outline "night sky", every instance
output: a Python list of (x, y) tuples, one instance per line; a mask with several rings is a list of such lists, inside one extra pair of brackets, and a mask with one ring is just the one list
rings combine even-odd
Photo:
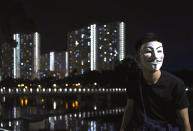
[(66, 37), (67, 33), (94, 23), (103, 24), (108, 24), (109, 22), (120, 21), (124, 21), (126, 24), (126, 45), (127, 55), (131, 55), (135, 54), (134, 46), (133, 45), (136, 39), (144, 33), (149, 32), (156, 32), (162, 37), (164, 46), (165, 57), (163, 67), (162, 69), (173, 71), (183, 69), (193, 69), (193, 0), (147, 0), (142, 2), (138, 0), (134, 2), (117, 0), (71, 0), (66, 3), (63, 3), (67, 1), (57, 0), (48, 1), (40, 0), (39, 1), (33, 0), (17, 0), (15, 1), (9, 1), (4, 4), (1, 4), (1, 14), (5, 20), (0, 24), (5, 26), (3, 32), (8, 27), (10, 32), (22, 31), (25, 32), (36, 31), (41, 34), (41, 52), (44, 53), (51, 51), (62, 51), (66, 49)]

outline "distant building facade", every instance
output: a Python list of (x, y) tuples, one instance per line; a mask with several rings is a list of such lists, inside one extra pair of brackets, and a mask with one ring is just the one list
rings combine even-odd
[(14, 78), (32, 79), (39, 78), (40, 62), (40, 34), (36, 32), (37, 33), (25, 34), (14, 34), (14, 39), (17, 43), (17, 45), (14, 49), (13, 47), (13, 61), (14, 59), (13, 68), (13, 72)]
[(97, 50), (97, 54), (98, 64), (101, 66), (98, 66), (98, 70), (112, 70), (114, 67), (116, 61), (120, 61), (124, 59), (125, 57), (125, 25), (123, 22), (117, 23), (111, 23), (106, 25), (100, 26), (98, 26), (97, 31), (97, 44), (98, 48)]
[(62, 52), (52, 52), (46, 53), (41, 55), (41, 67), (40, 76), (41, 78), (50, 77), (55, 77), (59, 79), (61, 79), (65, 77), (66, 71), (66, 52), (64, 51)]
[(37, 33), (24, 34), (20, 33), (21, 34), (15, 34), (13, 35), (14, 43), (3, 43), (1, 46), (1, 73), (2, 79), (9, 77), (17, 79), (21, 78), (24, 79), (32, 79), (39, 78), (39, 72), (40, 66), (39, 62), (40, 46), (40, 37), (39, 33), (35, 32)]
[(77, 73), (78, 74), (84, 74), (84, 72), (88, 71), (99, 70), (97, 71), (105, 70), (109, 70), (113, 69), (115, 61), (120, 61), (124, 59), (125, 57), (125, 26), (124, 22), (114, 22), (116, 23), (112, 23), (105, 25), (100, 25), (98, 26), (95, 24), (89, 26), (78, 30), (76, 30), (67, 34), (67, 48), (69, 55), (68, 68), (69, 66), (69, 73), (73, 74)]
[(13, 78), (13, 72), (14, 62), (13, 55), (14, 51), (13, 53), (13, 48), (16, 47), (16, 44), (14, 45), (10, 43), (4, 42), (6, 43), (2, 43), (1, 46), (0, 58), (1, 66), (1, 75), (2, 79), (11, 78)]
[(91, 37), (90, 39), (91, 32), (91, 28), (89, 25), (88, 27), (80, 29), (81, 30), (76, 30), (72, 32), (67, 34), (67, 47), (69, 59), (68, 60), (69, 74), (76, 73), (78, 73), (77, 72), (82, 74), (87, 71), (90, 70), (91, 70)]

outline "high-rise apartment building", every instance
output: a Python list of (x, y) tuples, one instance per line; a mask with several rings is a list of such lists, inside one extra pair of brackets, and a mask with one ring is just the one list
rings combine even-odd
[(26, 79), (30, 79), (39, 78), (39, 71), (40, 67), (39, 63), (40, 45), (40, 35), (36, 32), (37, 33), (24, 34), (22, 33), (13, 35), (14, 42), (10, 43), (5, 43), (1, 44), (1, 73), (2, 79), (9, 77), (17, 79), (19, 78)]
[(67, 48), (69, 55), (69, 73), (73, 73), (84, 74), (84, 72), (91, 70), (91, 71), (96, 70), (109, 70), (113, 69), (115, 61), (120, 61), (124, 59), (125, 57), (125, 26), (124, 22), (113, 22), (115, 23), (111, 23), (104, 25), (98, 25), (94, 24), (84, 28), (68, 33), (67, 38), (68, 39), (67, 44)]
[(1, 68), (1, 73), (2, 79), (11, 78), (13, 78), (13, 68), (14, 64), (13, 57), (13, 48), (16, 47), (16, 42), (15, 44), (11, 43), (10, 43), (4, 42), (6, 43), (2, 43), (1, 46), (0, 58)]
[(77, 72), (82, 74), (86, 71), (91, 70), (91, 26), (88, 26), (88, 27), (77, 30), (74, 31), (67, 34), (67, 42), (68, 54), (69, 58), (68, 61), (69, 73), (75, 73)]
[(61, 79), (65, 77), (66, 71), (66, 52), (64, 51), (62, 52), (52, 52), (46, 53), (41, 55), (41, 69), (40, 74), (41, 78), (50, 77), (55, 77)]
[(18, 78), (29, 79), (39, 78), (40, 62), (40, 34), (36, 32), (37, 33), (25, 34), (14, 34), (14, 39), (17, 43), (17, 45), (13, 50), (13, 61), (14, 59), (13, 66), (13, 72), (14, 78)]
[(98, 26), (97, 31), (97, 61), (100, 66), (98, 66), (98, 69), (101, 70), (112, 70), (116, 61), (120, 61), (124, 59), (125, 57), (125, 24), (122, 22), (118, 22), (116, 23), (111, 23), (106, 25)]

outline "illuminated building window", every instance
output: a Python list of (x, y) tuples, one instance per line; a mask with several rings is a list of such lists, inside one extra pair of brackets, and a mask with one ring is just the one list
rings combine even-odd
[(90, 42), (88, 42), (88, 46), (90, 46)]
[(81, 74), (84, 74), (84, 69), (81, 69)]
[(103, 31), (102, 30), (101, 26), (100, 28), (98, 28), (99, 31)]
[(70, 69), (72, 69), (72, 66), (69, 66)]
[(78, 46), (79, 44), (79, 42), (77, 41), (75, 41), (75, 45)]
[(72, 51), (70, 51), (70, 54), (72, 54)]
[(75, 57), (78, 57), (79, 55), (79, 53), (77, 53), (76, 52)]
[(109, 54), (112, 55), (112, 53)]
[(110, 48), (108, 49), (112, 51), (112, 47), (108, 47)]
[(101, 36), (100, 38), (99, 36), (99, 40), (102, 40)]
[(106, 51), (103, 53), (106, 54)]
[(90, 56), (90, 53), (88, 53), (88, 56)]
[(104, 42), (105, 41), (108, 39), (104, 38)]
[(103, 26), (106, 27), (106, 25)]
[(109, 34), (109, 32), (106, 33)]
[(100, 53), (100, 57), (103, 57), (102, 53), (101, 55)]
[(23, 63), (20, 64), (23, 65)]
[(110, 46), (113, 44), (109, 43), (109, 47)]
[(104, 62), (106, 62), (106, 56), (104, 59)]
[(84, 38), (85, 35), (83, 34), (81, 34), (81, 38)]
[(84, 65), (84, 61), (82, 59), (81, 63), (82, 67)]
[(78, 32), (76, 29), (74, 32), (77, 36)]
[(29, 70), (32, 70), (32, 68), (29, 68)]
[(117, 55), (117, 50), (115, 49), (114, 50), (114, 51)]
[(26, 50), (26, 53), (30, 52), (28, 51), (30, 50)]
[(81, 32), (84, 32), (84, 28), (83, 29), (82, 27)]
[(72, 35), (68, 36), (71, 38), (72, 38)]
[(88, 63), (90, 63), (90, 60), (88, 60)]
[(101, 49), (102, 49), (102, 45), (98, 48)]
[(117, 32), (116, 28), (114, 31), (115, 32)]
[(88, 26), (88, 29), (90, 29), (90, 26)]
[(23, 44), (26, 45), (26, 43)]

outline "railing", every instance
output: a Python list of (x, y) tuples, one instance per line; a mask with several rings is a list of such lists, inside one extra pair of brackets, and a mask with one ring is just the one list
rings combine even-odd
[(61, 93), (83, 93), (81, 94), (88, 93), (126, 93), (126, 88), (35, 88), (37, 89), (31, 88), (27, 88), (29, 89), (23, 88), (8, 88), (2, 87), (4, 88), (0, 88), (0, 95), (13, 94), (43, 94), (58, 93), (56, 94)]

